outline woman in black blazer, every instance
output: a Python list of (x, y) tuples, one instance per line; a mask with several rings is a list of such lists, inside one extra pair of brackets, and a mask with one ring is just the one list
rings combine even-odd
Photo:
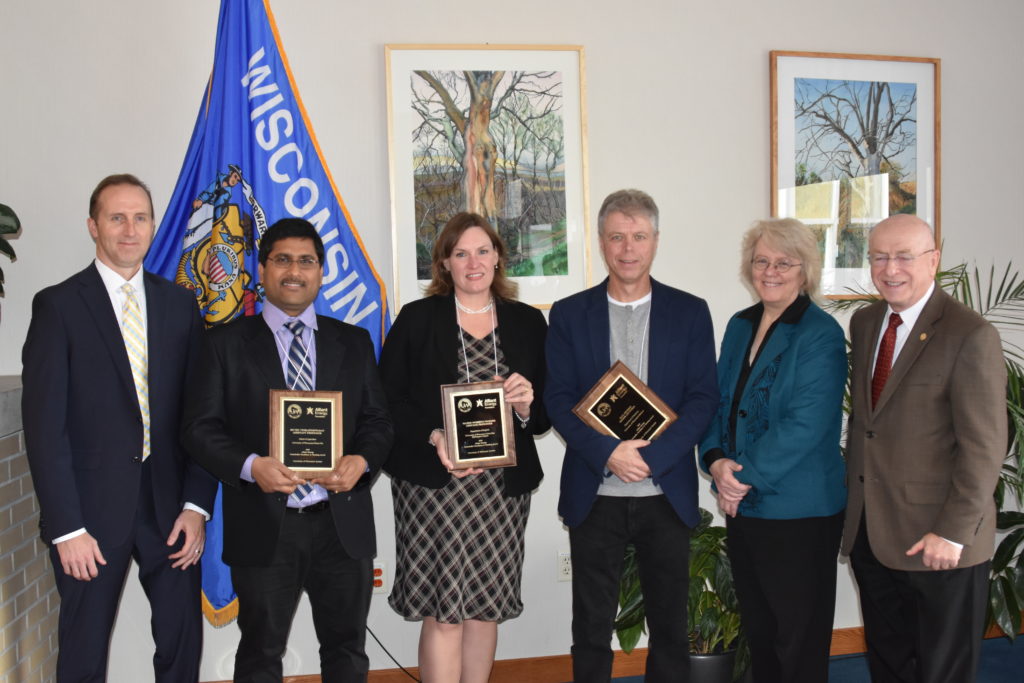
[[(518, 616), (523, 609), (520, 595), (525, 529), (531, 494), (543, 477), (533, 438), (551, 427), (542, 404), (546, 323), (539, 310), (514, 300), (516, 288), (505, 276), (506, 250), (499, 236), (481, 215), (461, 212), (449, 221), (435, 242), (428, 297), (404, 305), (384, 345), (379, 366), (396, 429), (396, 442), (384, 469), (391, 475), (396, 527), (397, 567), (389, 602), (394, 610), (409, 620), (422, 620), (418, 659), (423, 681), (486, 682), (494, 659), (498, 622)], [(443, 439), (440, 385), (491, 380), (503, 378), (506, 402), (513, 407), (517, 467), (452, 472)]]

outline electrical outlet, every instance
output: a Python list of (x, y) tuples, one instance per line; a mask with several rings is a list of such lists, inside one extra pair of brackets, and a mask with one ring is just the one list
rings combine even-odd
[(385, 563), (380, 560), (374, 560), (373, 565), (373, 572), (372, 576), (373, 582), (372, 594), (386, 594), (386, 586)]
[(557, 581), (562, 582), (567, 582), (572, 581), (572, 571), (571, 556), (569, 552), (560, 551), (557, 555)]

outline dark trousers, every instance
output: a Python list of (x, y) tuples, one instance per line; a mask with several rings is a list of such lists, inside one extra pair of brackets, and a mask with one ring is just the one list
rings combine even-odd
[(866, 521), (862, 518), (857, 538), (851, 552), (851, 561), (859, 589), (869, 666), (873, 683), (968, 683), (976, 678), (985, 623), (990, 562), (951, 570), (899, 571), (883, 566), (874, 555), (868, 541)]
[(827, 681), (836, 592), (837, 561), (844, 516), (840, 513), (834, 516), (785, 520), (765, 519), (740, 516), (726, 519), (727, 545), (743, 626), (751, 650), (753, 678), (758, 683), (823, 683)]
[(300, 514), (293, 511), (286, 511), (275, 553), (270, 564), (264, 567), (231, 567), (232, 580), (239, 599), (239, 624), (241, 637), (235, 660), (234, 681), (252, 683), (281, 682), (282, 663), (292, 622), (302, 591), (306, 589), (311, 604), (314, 626), (320, 646), (321, 680), (325, 683), (353, 683), (366, 681), (369, 664), (365, 651), (365, 634), (372, 589), (372, 558), (350, 558), (340, 543), (331, 513), (326, 509), (318, 512)]
[(572, 660), (575, 683), (607, 683), (611, 677), (613, 654), (610, 646), (614, 620), (618, 607), (618, 591), (626, 545), (635, 545), (649, 633), (645, 680), (652, 683), (689, 681), (689, 664), (687, 623), (688, 569), (690, 529), (678, 517), (664, 495), (649, 497), (623, 498), (598, 496), (587, 518), (578, 526), (569, 530), (573, 577)]
[[(168, 556), (181, 548), (182, 536), (174, 547), (169, 547), (156, 522), (148, 463), (144, 463), (137, 511), (132, 533), (122, 545), (112, 547), (100, 542), (100, 550), (108, 564), (98, 566), (98, 576), (90, 581), (81, 581), (64, 573), (56, 548), (50, 548), (57, 588), (61, 599), (59, 612), (57, 678), (58, 683), (106, 682), (110, 640), (120, 598), (131, 560), (135, 559), (139, 567), (139, 579), (150, 603), (152, 635), (156, 646), (154, 657), (154, 680), (160, 683), (194, 683), (198, 678), (202, 639), (201, 604), (201, 577), (199, 564), (184, 570), (173, 569)], [(140, 680), (147, 677), (140, 672)]]

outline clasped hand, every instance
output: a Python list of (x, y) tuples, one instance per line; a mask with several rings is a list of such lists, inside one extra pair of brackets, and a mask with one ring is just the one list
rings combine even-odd
[(712, 463), (709, 469), (718, 491), (717, 500), (722, 513), (732, 517), (736, 516), (739, 505), (743, 498), (752, 487), (748, 484), (744, 484), (735, 478), (734, 472), (742, 471), (743, 466), (729, 458), (721, 458)]
[(651, 469), (641, 455), (639, 449), (650, 445), (651, 441), (642, 439), (635, 439), (622, 441), (615, 447), (606, 463), (607, 469), (626, 483), (637, 482), (651, 476)]
[(299, 485), (307, 483), (316, 484), (333, 493), (348, 491), (353, 488), (367, 469), (367, 462), (363, 456), (355, 454), (341, 456), (333, 471), (325, 475), (314, 478), (308, 482), (278, 460), (267, 456), (259, 457), (254, 460), (252, 466), (252, 476), (263, 492), (270, 493), (276, 492), (291, 495)]

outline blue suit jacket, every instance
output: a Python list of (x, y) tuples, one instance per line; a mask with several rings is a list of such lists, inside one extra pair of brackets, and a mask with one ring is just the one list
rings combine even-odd
[[(653, 481), (659, 485), (681, 520), (692, 528), (699, 521), (694, 447), (719, 403), (715, 372), (713, 328), (707, 304), (702, 299), (652, 280), (652, 301), (649, 338), (648, 384), (680, 417), (659, 438), (640, 452), (652, 471)], [(552, 424), (567, 443), (562, 471), (559, 513), (570, 528), (579, 525), (587, 517), (604, 475), (606, 461), (620, 441), (589, 428), (571, 410), (611, 365), (607, 280), (599, 285), (555, 303), (551, 310), (546, 350), (548, 373), (544, 399)]]
[(716, 448), (744, 467), (734, 474), (739, 481), (753, 486), (739, 506), (739, 512), (746, 516), (775, 519), (787, 519), (834, 515), (845, 507), (845, 467), (840, 451), (842, 407), (847, 371), (844, 333), (837, 322), (812, 302), (794, 322), (788, 310), (779, 321), (752, 368), (738, 406), (734, 444), (729, 437), (729, 417), (739, 375), (760, 316), (751, 316), (751, 308), (736, 314), (730, 319), (722, 344), (718, 367), (718, 379), (722, 394), (717, 413), (700, 445), (701, 466), (706, 469), (703, 455)]
[[(32, 318), (23, 351), (23, 417), (28, 459), (41, 509), (40, 524), (42, 539), (49, 542), (84, 526), (102, 547), (122, 544), (133, 527), (142, 479), (141, 461), (143, 429), (139, 404), (118, 320), (95, 264), (62, 282), (39, 292), (34, 299)], [(160, 533), (167, 537), (185, 501), (212, 512), (216, 481), (188, 457), (178, 438), (186, 384), (198, 358), (202, 327), (193, 294), (155, 275), (145, 272), (149, 370), (152, 496)]]

